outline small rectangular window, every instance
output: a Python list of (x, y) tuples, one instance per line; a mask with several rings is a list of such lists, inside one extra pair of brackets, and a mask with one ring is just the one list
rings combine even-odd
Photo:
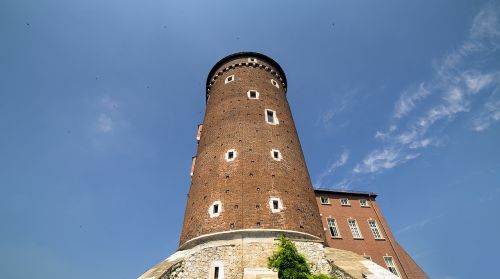
[(331, 218), (328, 218), (327, 220), (331, 236), (331, 237), (336, 238), (340, 238), (340, 234), (338, 229), (337, 226), (335, 219)]
[(342, 206), (346, 206), (350, 205), (349, 201), (350, 200), (346, 198), (342, 198), (341, 200), (340, 198), (340, 202)]
[(214, 214), (218, 213), (219, 209), (219, 208), (218, 204), (214, 204), (216, 205), (213, 205), (213, 212)]
[(234, 81), (234, 75), (231, 75), (227, 77), (226, 76), (225, 83), (226, 84), (230, 82)]
[(274, 123), (274, 113), (271, 111), (267, 111), (267, 116), (268, 122), (273, 123)]
[(234, 157), (234, 152), (230, 151), (229, 153), (228, 151), (228, 159), (233, 159)]
[(258, 60), (254, 58), (248, 58), (248, 62), (250, 62), (254, 63), (258, 62)]
[(321, 204), (330, 204), (330, 201), (328, 197), (321, 196), (320, 198)]
[(251, 99), (258, 99), (259, 97), (259, 92), (258, 92), (255, 90), (249, 90), (247, 93), (248, 98)]
[(388, 256), (383, 258), (389, 271), (395, 275), (399, 277), (400, 277), (399, 273), (395, 264), (392, 257)]
[(360, 231), (356, 220), (354, 219), (349, 219), (348, 222), (349, 227), (351, 231), (353, 238), (358, 239), (362, 239), (362, 235)]
[(279, 202), (277, 200), (273, 200), (273, 209), (277, 210), (278, 208), (279, 210)]
[(375, 239), (383, 239), (383, 238), (380, 232), (377, 224), (375, 220), (368, 220), (368, 223), (371, 230), (373, 234)]
[(359, 202), (360, 202), (360, 206), (363, 207), (369, 207), (368, 204), (367, 200), (365, 199), (360, 199)]
[(214, 270), (214, 279), (219, 279), (219, 269), (220, 269), (217, 265)]

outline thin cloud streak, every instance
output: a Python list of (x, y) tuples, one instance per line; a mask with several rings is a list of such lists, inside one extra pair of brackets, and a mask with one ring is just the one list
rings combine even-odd
[(323, 183), (324, 179), (332, 175), (335, 171), (337, 169), (343, 166), (347, 163), (350, 154), (349, 150), (344, 150), (337, 160), (329, 165), (327, 169), (322, 172), (318, 177), (317, 181), (315, 185), (317, 187), (321, 187)]
[[(440, 140), (434, 133), (433, 127), (438, 124), (447, 125), (455, 120), (459, 114), (471, 111), (474, 97), (492, 88), (495, 92), (500, 90), (500, 71), (496, 69), (488, 72), (481, 72), (476, 69), (477, 61), (487, 61), (491, 54), (500, 48), (500, 31), (498, 23), (498, 6), (489, 3), (478, 14), (474, 19), (467, 38), (459, 47), (444, 57), (439, 64), (434, 61), (434, 73), (431, 79), (403, 92), (394, 107), (394, 112), (389, 127), (386, 131), (377, 131), (374, 138), (381, 141), (382, 145), (369, 152), (361, 162), (355, 165), (352, 173), (359, 174), (380, 173), (398, 166), (419, 157), (420, 153), (415, 152), (433, 146), (437, 146)], [(475, 119), (473, 130), (482, 132), (494, 123), (500, 120), (500, 99), (492, 98), (485, 106), (483, 113)], [(418, 110), (423, 112), (418, 116), (410, 118), (406, 123), (401, 123), (405, 117), (414, 112), (420, 105), (429, 105), (428, 109)], [(431, 104), (425, 103), (431, 95), (437, 100)], [(401, 130), (397, 127), (407, 127)]]

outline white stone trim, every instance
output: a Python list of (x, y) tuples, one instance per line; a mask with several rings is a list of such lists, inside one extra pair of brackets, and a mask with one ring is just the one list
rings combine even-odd
[[(235, 149), (229, 149), (225, 154), (225, 160), (229, 162), (234, 161), (237, 156), (237, 153)], [(229, 156), (232, 151), (233, 155), (232, 158), (229, 158)]]
[(225, 78), (225, 84), (232, 82), (235, 80), (235, 75), (233, 75), (235, 74), (231, 75)]
[(241, 241), (242, 237), (260, 237), (268, 235), (272, 237), (276, 237), (281, 234), (285, 234), (288, 238), (295, 239), (301, 239), (309, 241), (322, 242), (324, 241), (321, 238), (317, 236), (302, 232), (288, 230), (270, 229), (243, 229), (239, 230), (234, 230), (214, 233), (202, 235), (191, 239), (187, 241), (179, 247), (178, 251), (189, 249), (201, 243), (219, 240), (238, 239)]
[[(252, 89), (248, 91), (247, 94), (248, 99), (254, 100), (259, 99), (259, 97), (260, 93), (256, 90)], [(252, 91), (256, 93), (255, 95), (257, 96), (254, 98), (251, 97), (250, 92), (252, 92)]]
[[(278, 120), (276, 111), (269, 109), (266, 108), (265, 111), (264, 115), (266, 123), (270, 124), (271, 125), (277, 125), (279, 124), (279, 120)], [(273, 116), (273, 122), (268, 121), (268, 112), (272, 112)]]
[(253, 63), (258, 63), (258, 60), (256, 58), (250, 57), (249, 59), (248, 57), (248, 62)]
[[(211, 204), (208, 210), (208, 211), (210, 218), (214, 218), (220, 216), (220, 215), (222, 212), (222, 205), (221, 201), (218, 200)], [(217, 212), (214, 212), (215, 206), (217, 206)]]
[[(278, 213), (282, 211), (284, 207), (283, 208), (283, 203), (281, 199), (278, 197), (270, 197), (269, 202), (269, 206), (271, 210), (272, 213)], [(274, 205), (276, 201), (277, 203), (278, 208), (274, 208)]]
[(271, 84), (275, 86), (275, 87), (279, 89), (280, 88), (279, 84), (276, 80), (272, 79), (271, 80)]
[[(281, 152), (277, 149), (273, 149), (270, 151), (272, 159), (276, 161), (281, 161), (283, 157), (282, 156)], [(278, 155), (276, 159), (275, 155), (275, 153), (276, 151)]]

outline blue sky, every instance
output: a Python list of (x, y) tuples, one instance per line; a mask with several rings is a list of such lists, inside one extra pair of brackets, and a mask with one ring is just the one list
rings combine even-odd
[(492, 278), (500, 243), (497, 236), (500, 229), (498, 202), (500, 195), (500, 6), (498, 2), (478, 0), (376, 1), (220, 1), (14, 0), (2, 0), (0, 6), (0, 278), (135, 278), (176, 250), (189, 183), (190, 161), (196, 150), (196, 125), (202, 121), (204, 110), (204, 83), (209, 69), (223, 56), (242, 50), (259, 51), (276, 59), (284, 69), (289, 81), (288, 96), (313, 182), (318, 187), (375, 191), (380, 195), (379, 202), (398, 240), (433, 279)]

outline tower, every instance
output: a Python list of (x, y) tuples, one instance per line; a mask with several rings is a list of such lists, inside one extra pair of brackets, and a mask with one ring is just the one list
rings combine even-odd
[(277, 62), (263, 54), (252, 52), (242, 52), (230, 55), (217, 62), (209, 73), (206, 84), (206, 110), (203, 123), (198, 126), (198, 148), (192, 162), (191, 174), (192, 178), (188, 196), (178, 251), (142, 275), (139, 279), (168, 279), (172, 278), (187, 279), (199, 278), (216, 279), (278, 279), (277, 273), (267, 268), (267, 259), (276, 249), (276, 238), (282, 234), (294, 241), (298, 250), (308, 259), (312, 272), (334, 275), (344, 278), (397, 279), (392, 273), (357, 254), (351, 252), (325, 247), (323, 224), (287, 98), (287, 80), (284, 72)]
[(230, 55), (222, 59), (213, 67), (208, 76), (206, 90), (206, 113), (198, 134), (199, 141), (197, 153), (193, 161), (192, 183), (189, 191), (180, 243), (180, 248), (189, 247), (201, 241), (207, 236), (213, 237), (217, 234), (225, 235), (243, 231), (247, 233), (267, 231), (282, 232), (287, 231), (309, 239), (322, 239), (323, 230), (314, 193), (286, 95), (287, 83), (284, 71), (273, 59), (258, 53), (244, 52)]

